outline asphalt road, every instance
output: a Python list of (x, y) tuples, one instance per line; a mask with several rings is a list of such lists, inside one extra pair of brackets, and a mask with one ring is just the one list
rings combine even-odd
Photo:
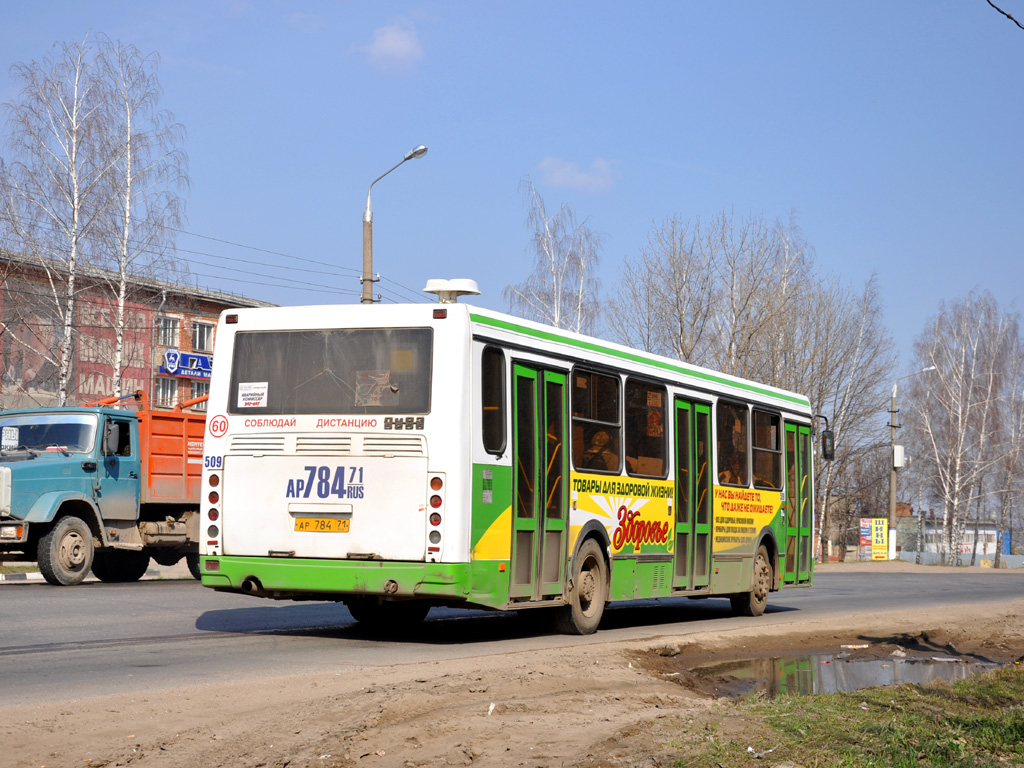
[(1002, 601), (1021, 596), (1024, 578), (1020, 571), (954, 572), (930, 569), (919, 573), (817, 573), (814, 588), (773, 593), (765, 616), (753, 619), (733, 617), (726, 599), (672, 599), (610, 606), (598, 634), (582, 638), (559, 635), (515, 614), (433, 608), (425, 623), (404, 637), (382, 637), (364, 633), (341, 604), (279, 602), (215, 592), (190, 579), (117, 584), (87, 583), (71, 588), (52, 587), (40, 582), (7, 582), (0, 587), (0, 701), (12, 705), (172, 687), (319, 672), (336, 675), (357, 667), (442, 660), (535, 649), (609, 642), (732, 628), (749, 622), (794, 623), (836, 615), (891, 609), (990, 603), (996, 611)]

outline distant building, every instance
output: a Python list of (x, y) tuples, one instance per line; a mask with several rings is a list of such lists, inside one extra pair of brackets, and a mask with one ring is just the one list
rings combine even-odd
[[(942, 552), (943, 530), (943, 515), (932, 510), (926, 511), (914, 511), (909, 504), (897, 504), (897, 547), (903, 551), (937, 553)], [(990, 519), (977, 520), (970, 520), (964, 530), (962, 540), (954, 544), (954, 548), (958, 548), (962, 555), (993, 556), (999, 543), (998, 521)], [(1010, 554), (1010, 536), (1005, 534), (1002, 538), (1002, 554)]]
[[(171, 408), (178, 402), (208, 393), (216, 322), (222, 309), (272, 305), (225, 292), (212, 291), (156, 280), (134, 279), (125, 309), (127, 318), (121, 367), (121, 394), (145, 389), (154, 406)], [(41, 261), (0, 250), (0, 410), (57, 404), (59, 347), (64, 328), (56, 314), (50, 279)], [(85, 266), (77, 272), (72, 373), (68, 383), (68, 405), (89, 402), (112, 394), (114, 386), (116, 296), (111, 289), (117, 274)]]

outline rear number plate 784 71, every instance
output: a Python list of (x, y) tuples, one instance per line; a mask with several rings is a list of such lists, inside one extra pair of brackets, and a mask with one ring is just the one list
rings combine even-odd
[(350, 523), (350, 519), (346, 518), (304, 518), (295, 518), (295, 531), (312, 532), (334, 532), (345, 533), (349, 532)]

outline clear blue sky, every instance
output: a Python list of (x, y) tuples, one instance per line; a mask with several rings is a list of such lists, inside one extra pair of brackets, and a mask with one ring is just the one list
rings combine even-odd
[[(483, 291), (478, 304), (504, 310), (501, 289), (526, 277), (532, 263), (520, 181), (529, 174), (551, 211), (568, 202), (604, 237), (602, 286), (612, 296), (623, 258), (640, 250), (654, 222), (712, 216), (724, 210), (785, 220), (794, 213), (822, 268), (858, 287), (877, 272), (888, 324), (907, 365), (911, 343), (942, 301), (962, 297), (972, 288), (990, 289), (1005, 308), (1018, 308), (1024, 268), (1024, 32), (980, 0), (708, 2), (404, 2), (268, 2), (242, 0), (90, 2), (5, 2), (0, 10), (0, 103), (16, 98), (5, 66), (50, 55), (52, 42), (80, 40), (92, 29), (161, 55), (162, 104), (187, 128), (192, 181), (187, 230), (206, 237), (181, 236), (179, 247), (204, 253), (191, 267), (202, 285), (282, 304), (358, 302), (363, 210), (368, 184), (419, 143), (429, 146), (427, 157), (407, 163), (373, 188), (375, 269), (386, 279), (379, 286), (389, 300), (425, 300), (420, 291), (430, 277), (474, 277)], [(1001, 8), (1024, 20), (1024, 0), (996, 0)], [(217, 240), (248, 245), (316, 263), (231, 246)]]

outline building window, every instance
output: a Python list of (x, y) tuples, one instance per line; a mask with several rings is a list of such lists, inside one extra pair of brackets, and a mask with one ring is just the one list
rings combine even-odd
[(179, 344), (179, 331), (180, 323), (178, 318), (166, 317), (158, 317), (156, 320), (157, 336), (157, 345), (168, 347), (177, 347)]
[[(208, 381), (191, 381), (191, 397), (192, 399), (209, 394), (210, 384)], [(192, 405), (191, 409), (195, 411), (207, 411), (207, 401), (202, 402)]]
[(155, 380), (154, 385), (155, 389), (153, 399), (153, 405), (161, 407), (172, 407), (178, 402), (178, 380), (175, 378), (158, 376)]
[(192, 350), (198, 352), (213, 352), (213, 346), (214, 324), (194, 322), (193, 325)]

